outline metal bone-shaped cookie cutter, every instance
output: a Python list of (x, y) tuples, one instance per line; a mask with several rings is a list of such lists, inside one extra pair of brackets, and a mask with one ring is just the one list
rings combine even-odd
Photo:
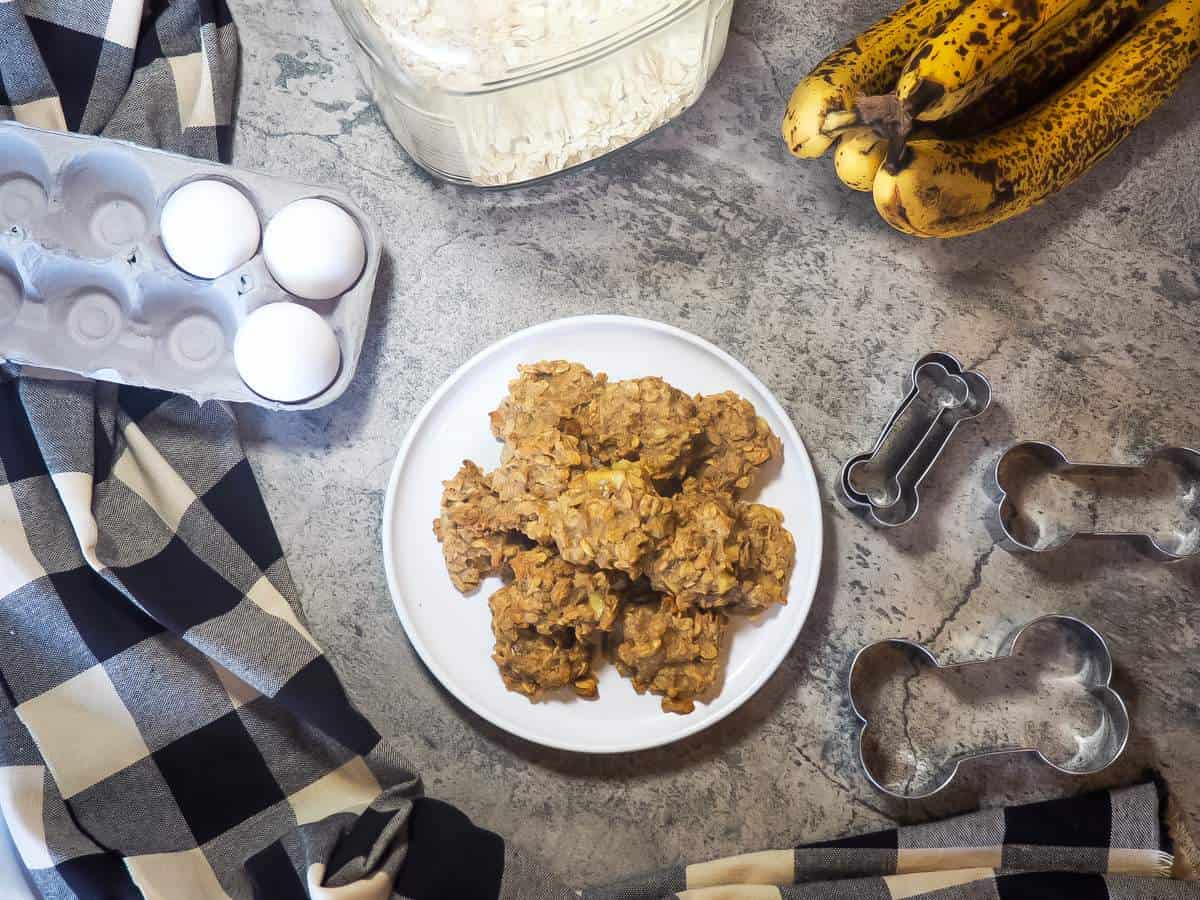
[[(997, 505), (997, 514), (989, 526), (1002, 546), (1013, 552), (1043, 552), (1060, 548), (1077, 537), (1125, 539), (1154, 559), (1173, 562), (1200, 553), (1200, 452), (1184, 447), (1168, 447), (1155, 451), (1138, 464), (1126, 465), (1071, 462), (1057, 447), (1041, 442), (1022, 442), (1004, 452), (990, 473), (988, 487)], [(1055, 521), (1046, 511), (1046, 498), (1058, 500), (1060, 518), (1076, 518), (1076, 522)], [(1161, 504), (1158, 520), (1152, 523), (1146, 517), (1157, 501)], [(1030, 486), (1041, 483), (1043, 497), (1026, 496)]]
[(893, 527), (912, 521), (919, 509), (919, 486), (945, 448), (959, 424), (982, 414), (990, 406), (991, 390), (988, 380), (978, 371), (964, 371), (957, 357), (943, 352), (932, 352), (918, 360), (906, 382), (907, 395), (884, 427), (872, 451), (854, 457), (844, 465), (839, 483), (840, 495), (848, 507), (878, 526)]
[[(859, 650), (852, 663), (848, 681), (851, 706), (862, 724), (857, 736), (857, 752), (861, 768), (870, 782), (880, 791), (901, 799), (922, 799), (945, 789), (955, 778), (963, 762), (1001, 755), (1031, 754), (1054, 769), (1067, 775), (1090, 775), (1114, 763), (1124, 751), (1130, 734), (1130, 721), (1123, 699), (1111, 686), (1113, 661), (1106, 641), (1094, 628), (1077, 618), (1064, 615), (1046, 615), (1033, 620), (1010, 634), (994, 658), (944, 665), (922, 644), (899, 638), (880, 640)], [(953, 755), (932, 769), (933, 776), (915, 790), (900, 790), (888, 784), (884, 775), (876, 770), (866, 751), (866, 742), (872, 727), (863, 697), (864, 681), (869, 689), (871, 677), (899, 655), (944, 671), (979, 667), (1020, 655), (1027, 644), (1057, 660), (1075, 664), (1068, 678), (1088, 697), (1099, 722), (1091, 733), (1073, 732), (1071, 736), (1077, 748), (1071, 760), (1054, 762), (1038, 747), (1015, 744), (997, 744)], [(1004, 685), (989, 684), (1000, 693), (1004, 693)]]

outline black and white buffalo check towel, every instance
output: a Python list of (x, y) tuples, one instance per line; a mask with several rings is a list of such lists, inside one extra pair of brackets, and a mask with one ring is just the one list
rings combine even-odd
[(1171, 841), (1164, 822), (1165, 789), (1153, 782), (1135, 787), (1025, 805), (986, 810), (934, 823), (723, 859), (701, 864), (675, 866), (583, 893), (583, 900), (902, 900), (907, 897), (928, 900), (1186, 900), (1200, 899), (1200, 884), (1170, 879), (1173, 862)]
[(0, 373), (0, 808), (35, 884), (45, 897), (91, 900), (361, 900), (459, 898), (554, 900), (575, 896), (448, 805), (420, 797), (419, 781), (348, 701), (338, 679), (298, 615), (293, 582), (227, 406), (9, 367)]
[(225, 0), (0, 0), (0, 116), (43, 128), (101, 134), (187, 154), (230, 161), (231, 123), (238, 67), (238, 40)]

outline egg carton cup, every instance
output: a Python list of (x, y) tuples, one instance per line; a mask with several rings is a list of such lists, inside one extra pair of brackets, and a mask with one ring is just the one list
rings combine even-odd
[[(62, 370), (101, 380), (179, 392), (201, 402), (212, 399), (251, 403), (277, 410), (315, 409), (335, 401), (351, 383), (360, 356), (381, 255), (380, 232), (344, 192), (318, 187), (109, 139), (42, 130), (14, 123), (0, 123), (0, 360)], [(272, 278), (259, 249), (251, 260), (220, 277), (209, 281), (189, 275), (173, 264), (162, 243), (158, 224), (164, 202), (182, 185), (200, 179), (222, 180), (243, 192), (257, 211), (262, 228), (285, 206), (303, 198), (321, 198), (342, 207), (360, 227), (367, 251), (363, 273), (349, 291), (332, 301), (307, 301), (289, 295)], [(256, 395), (239, 377), (232, 350), (237, 329), (255, 309), (279, 301), (295, 302), (316, 311), (331, 326), (340, 347), (342, 365), (335, 381), (319, 395), (298, 403), (281, 403)]]

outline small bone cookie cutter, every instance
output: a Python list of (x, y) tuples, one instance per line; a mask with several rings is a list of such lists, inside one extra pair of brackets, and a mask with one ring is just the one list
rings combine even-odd
[[(1111, 686), (1113, 660), (1104, 638), (1091, 626), (1072, 616), (1048, 615), (1031, 621), (1010, 635), (994, 658), (943, 665), (925, 646), (905, 639), (886, 639), (866, 646), (855, 655), (849, 674), (849, 700), (861, 724), (857, 738), (858, 760), (868, 780), (880, 791), (903, 800), (927, 798), (950, 785), (964, 762), (1001, 755), (1028, 754), (1066, 775), (1093, 775), (1116, 761), (1129, 741), (1130, 721), (1124, 701)], [(952, 738), (966, 721), (974, 728), (974, 740)]]
[(907, 395), (885, 426), (871, 451), (853, 457), (843, 467), (839, 484), (841, 498), (849, 508), (877, 526), (894, 527), (912, 521), (919, 509), (919, 486), (946, 447), (959, 424), (979, 416), (990, 406), (991, 386), (980, 372), (964, 370), (959, 360), (949, 353), (932, 352), (918, 360), (906, 381)]
[(1057, 549), (1077, 538), (1114, 538), (1129, 541), (1149, 557), (1162, 561), (1177, 561), (1200, 553), (1200, 452), (1179, 446), (1157, 449), (1137, 465), (1074, 463), (1055, 446), (1040, 442), (1022, 442), (1004, 451), (989, 476), (988, 489), (997, 505), (997, 515), (989, 526), (1001, 545), (1012, 552), (1043, 552)]

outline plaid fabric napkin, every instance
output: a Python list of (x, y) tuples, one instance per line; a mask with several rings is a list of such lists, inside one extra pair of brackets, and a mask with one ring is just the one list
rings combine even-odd
[[(234, 418), (226, 407), (109, 385), (0, 371), (0, 688), (0, 806), (33, 879), (47, 897), (153, 897), (305, 897), (305, 884), (335, 883), (398, 869), (403, 843), (395, 840), (417, 793), (417, 780), (405, 765), (380, 749), (377, 733), (348, 703), (336, 676), (295, 613), (295, 589), (251, 472), (239, 448)], [(339, 841), (343, 831), (354, 827), (354, 841)]]
[(1164, 821), (1165, 789), (1153, 782), (1130, 788), (1094, 793), (1072, 798), (981, 811), (948, 820), (802, 846), (791, 850), (769, 851), (685, 866), (675, 866), (583, 892), (583, 900), (900, 900), (905, 897), (938, 900), (1164, 900), (1171, 898), (1200, 898), (1200, 883), (1169, 880), (1173, 862), (1171, 842)]
[(101, 134), (187, 154), (228, 161), (231, 153), (231, 121), (238, 65), (238, 38), (225, 0), (0, 0), (0, 116), (43, 128)]
[(227, 407), (146, 390), (0, 367), (0, 806), (24, 862), (45, 898), (161, 898), (165, 900), (258, 900), (426, 898), (563, 898), (575, 896), (490, 833), (473, 827), (456, 809), (420, 796), (420, 782), (351, 705), (331, 667), (296, 612), (296, 589)]

